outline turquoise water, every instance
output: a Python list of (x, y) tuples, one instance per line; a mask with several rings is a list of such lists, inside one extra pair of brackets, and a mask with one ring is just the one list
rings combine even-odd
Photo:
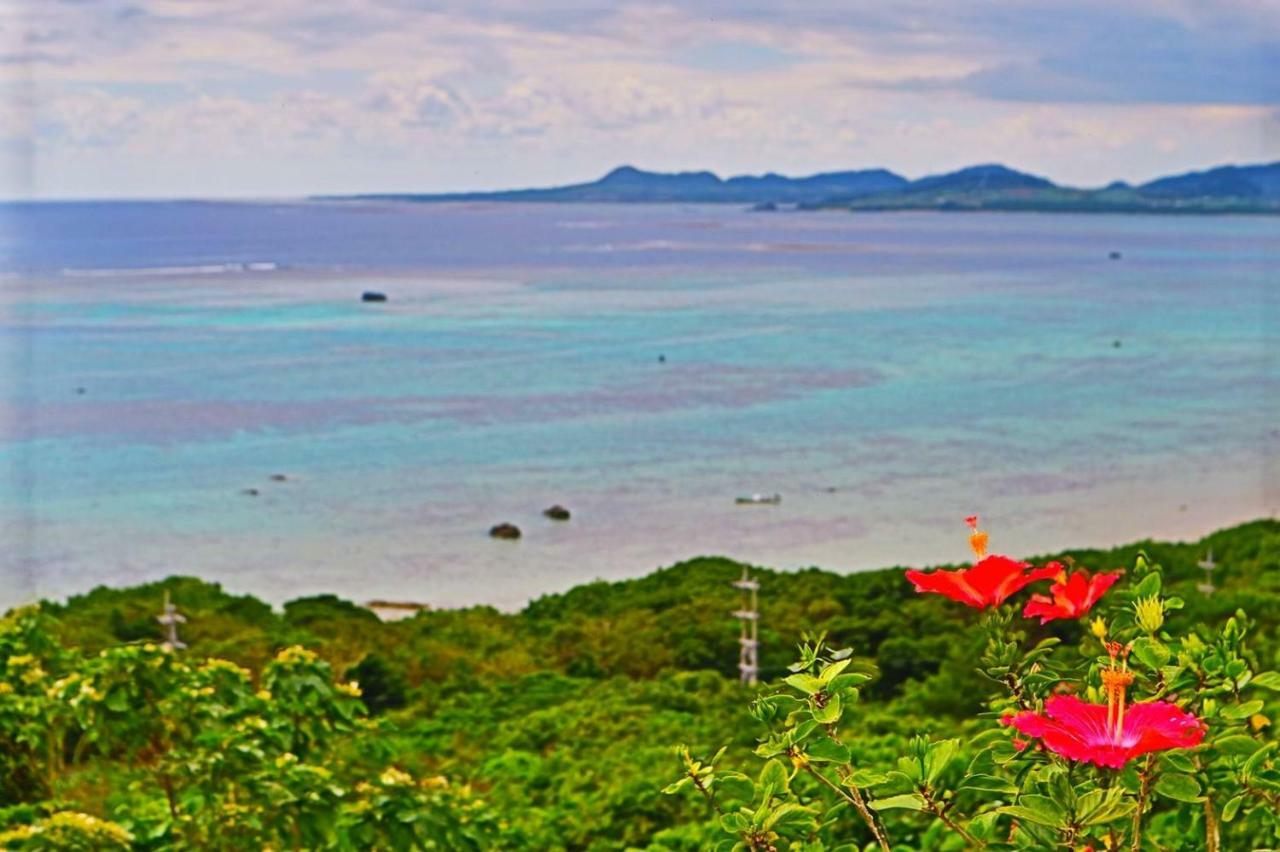
[[(6, 364), (0, 503), (5, 541), (0, 604), (188, 572), (275, 600), (318, 591), (454, 605), (482, 602), (508, 607), (588, 579), (633, 576), (686, 556), (715, 552), (788, 568), (817, 563), (838, 570), (964, 559), (964, 515), (984, 513), (997, 548), (1023, 553), (1155, 535), (1192, 536), (1278, 507), (1276, 297), (1280, 221), (1259, 218), (902, 214), (762, 214), (708, 207), (131, 203), (0, 207), (0, 248), (9, 259), (0, 340)], [(779, 507), (735, 507), (732, 498), (745, 492), (782, 492)], [(516, 544), (489, 540), (489, 525), (515, 521), (526, 533)], [(540, 510), (558, 501), (575, 511), (568, 525), (544, 521)], [(386, 305), (360, 304), (364, 289), (387, 291)]]

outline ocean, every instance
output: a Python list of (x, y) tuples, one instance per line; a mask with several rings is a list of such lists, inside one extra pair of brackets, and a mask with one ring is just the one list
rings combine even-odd
[[(37, 203), (0, 205), (0, 360), (4, 392), (0, 410), (0, 606), (189, 573), (277, 602), (309, 593), (507, 608), (586, 581), (632, 577), (685, 558), (716, 553), (783, 569), (816, 565), (838, 571), (966, 560), (965, 515), (981, 514), (995, 550), (1023, 555), (1151, 537), (1188, 538), (1280, 509), (1280, 349), (1277, 345), (1280, 218), (924, 213), (749, 212), (736, 207), (302, 202)], [(491, 540), (488, 528), (505, 521), (523, 529), (518, 542)], [(736, 496), (780, 493), (780, 505), (737, 506)], [(572, 510), (568, 523), (541, 516), (555, 502)], [(385, 292), (387, 303), (362, 303), (364, 290)]]

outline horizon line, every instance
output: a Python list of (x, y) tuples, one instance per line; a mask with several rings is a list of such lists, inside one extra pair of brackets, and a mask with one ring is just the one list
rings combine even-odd
[(1076, 185), (1058, 182), (1052, 178), (995, 161), (979, 162), (944, 171), (931, 171), (912, 177), (884, 165), (875, 166), (834, 168), (794, 175), (774, 170), (726, 174), (711, 168), (695, 168), (666, 171), (652, 170), (626, 163), (610, 167), (600, 177), (557, 184), (508, 186), (503, 188), (455, 190), (374, 190), (292, 193), (273, 195), (230, 194), (226, 195), (200, 195), (178, 194), (170, 196), (145, 195), (87, 196), (66, 195), (44, 196), (0, 196), (0, 205), (56, 203), (246, 203), (281, 203), (359, 197), (482, 195), (558, 188), (594, 183), (621, 169), (631, 169), (648, 174), (668, 175), (710, 174), (722, 182), (737, 178), (759, 178), (772, 175), (792, 180), (799, 180), (831, 174), (885, 171), (912, 182), (926, 178), (951, 174), (969, 169), (994, 166), (1047, 180), (1060, 188), (1081, 189), (1101, 189), (1115, 183), (1123, 183), (1135, 187), (1168, 177), (1208, 172), (1223, 168), (1236, 168), (1280, 166), (1280, 159), (1255, 162), (1219, 162), (1213, 165), (1191, 168), (1158, 176), (1139, 183), (1122, 178), (1088, 185)]

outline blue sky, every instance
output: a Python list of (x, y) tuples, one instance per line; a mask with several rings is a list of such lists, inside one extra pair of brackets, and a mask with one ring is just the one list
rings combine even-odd
[(6, 197), (258, 197), (356, 191), (424, 191), (542, 185), (590, 179), (623, 162), (658, 170), (709, 168), (722, 174), (775, 171), (791, 174), (882, 165), (912, 177), (994, 160), (1080, 186), (1132, 180), (1221, 163), (1280, 160), (1280, 4), (1269, 0), (983, 0), (860, 2), (711, 0), (678, 4), (421, 0), (12, 0), (0, 7), (0, 187)]

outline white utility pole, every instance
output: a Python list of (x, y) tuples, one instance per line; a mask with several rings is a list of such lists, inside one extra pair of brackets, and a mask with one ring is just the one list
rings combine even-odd
[(176, 607), (171, 602), (169, 593), (166, 589), (164, 597), (164, 612), (157, 619), (159, 623), (165, 626), (166, 637), (162, 645), (170, 650), (183, 649), (187, 647), (178, 637), (177, 630), (177, 624), (185, 623), (187, 619), (177, 611)]
[(1205, 571), (1206, 581), (1198, 586), (1199, 590), (1207, 595), (1211, 595), (1216, 589), (1212, 581), (1212, 575), (1214, 570), (1218, 567), (1214, 561), (1211, 547), (1205, 559), (1199, 562), (1198, 566)]
[(759, 621), (758, 602), (759, 583), (751, 579), (748, 568), (744, 567), (741, 579), (731, 584), (741, 591), (740, 609), (734, 612), (733, 616), (741, 621), (739, 670), (741, 681), (745, 684), (756, 684), (758, 680), (758, 651), (759, 647), (758, 632)]

